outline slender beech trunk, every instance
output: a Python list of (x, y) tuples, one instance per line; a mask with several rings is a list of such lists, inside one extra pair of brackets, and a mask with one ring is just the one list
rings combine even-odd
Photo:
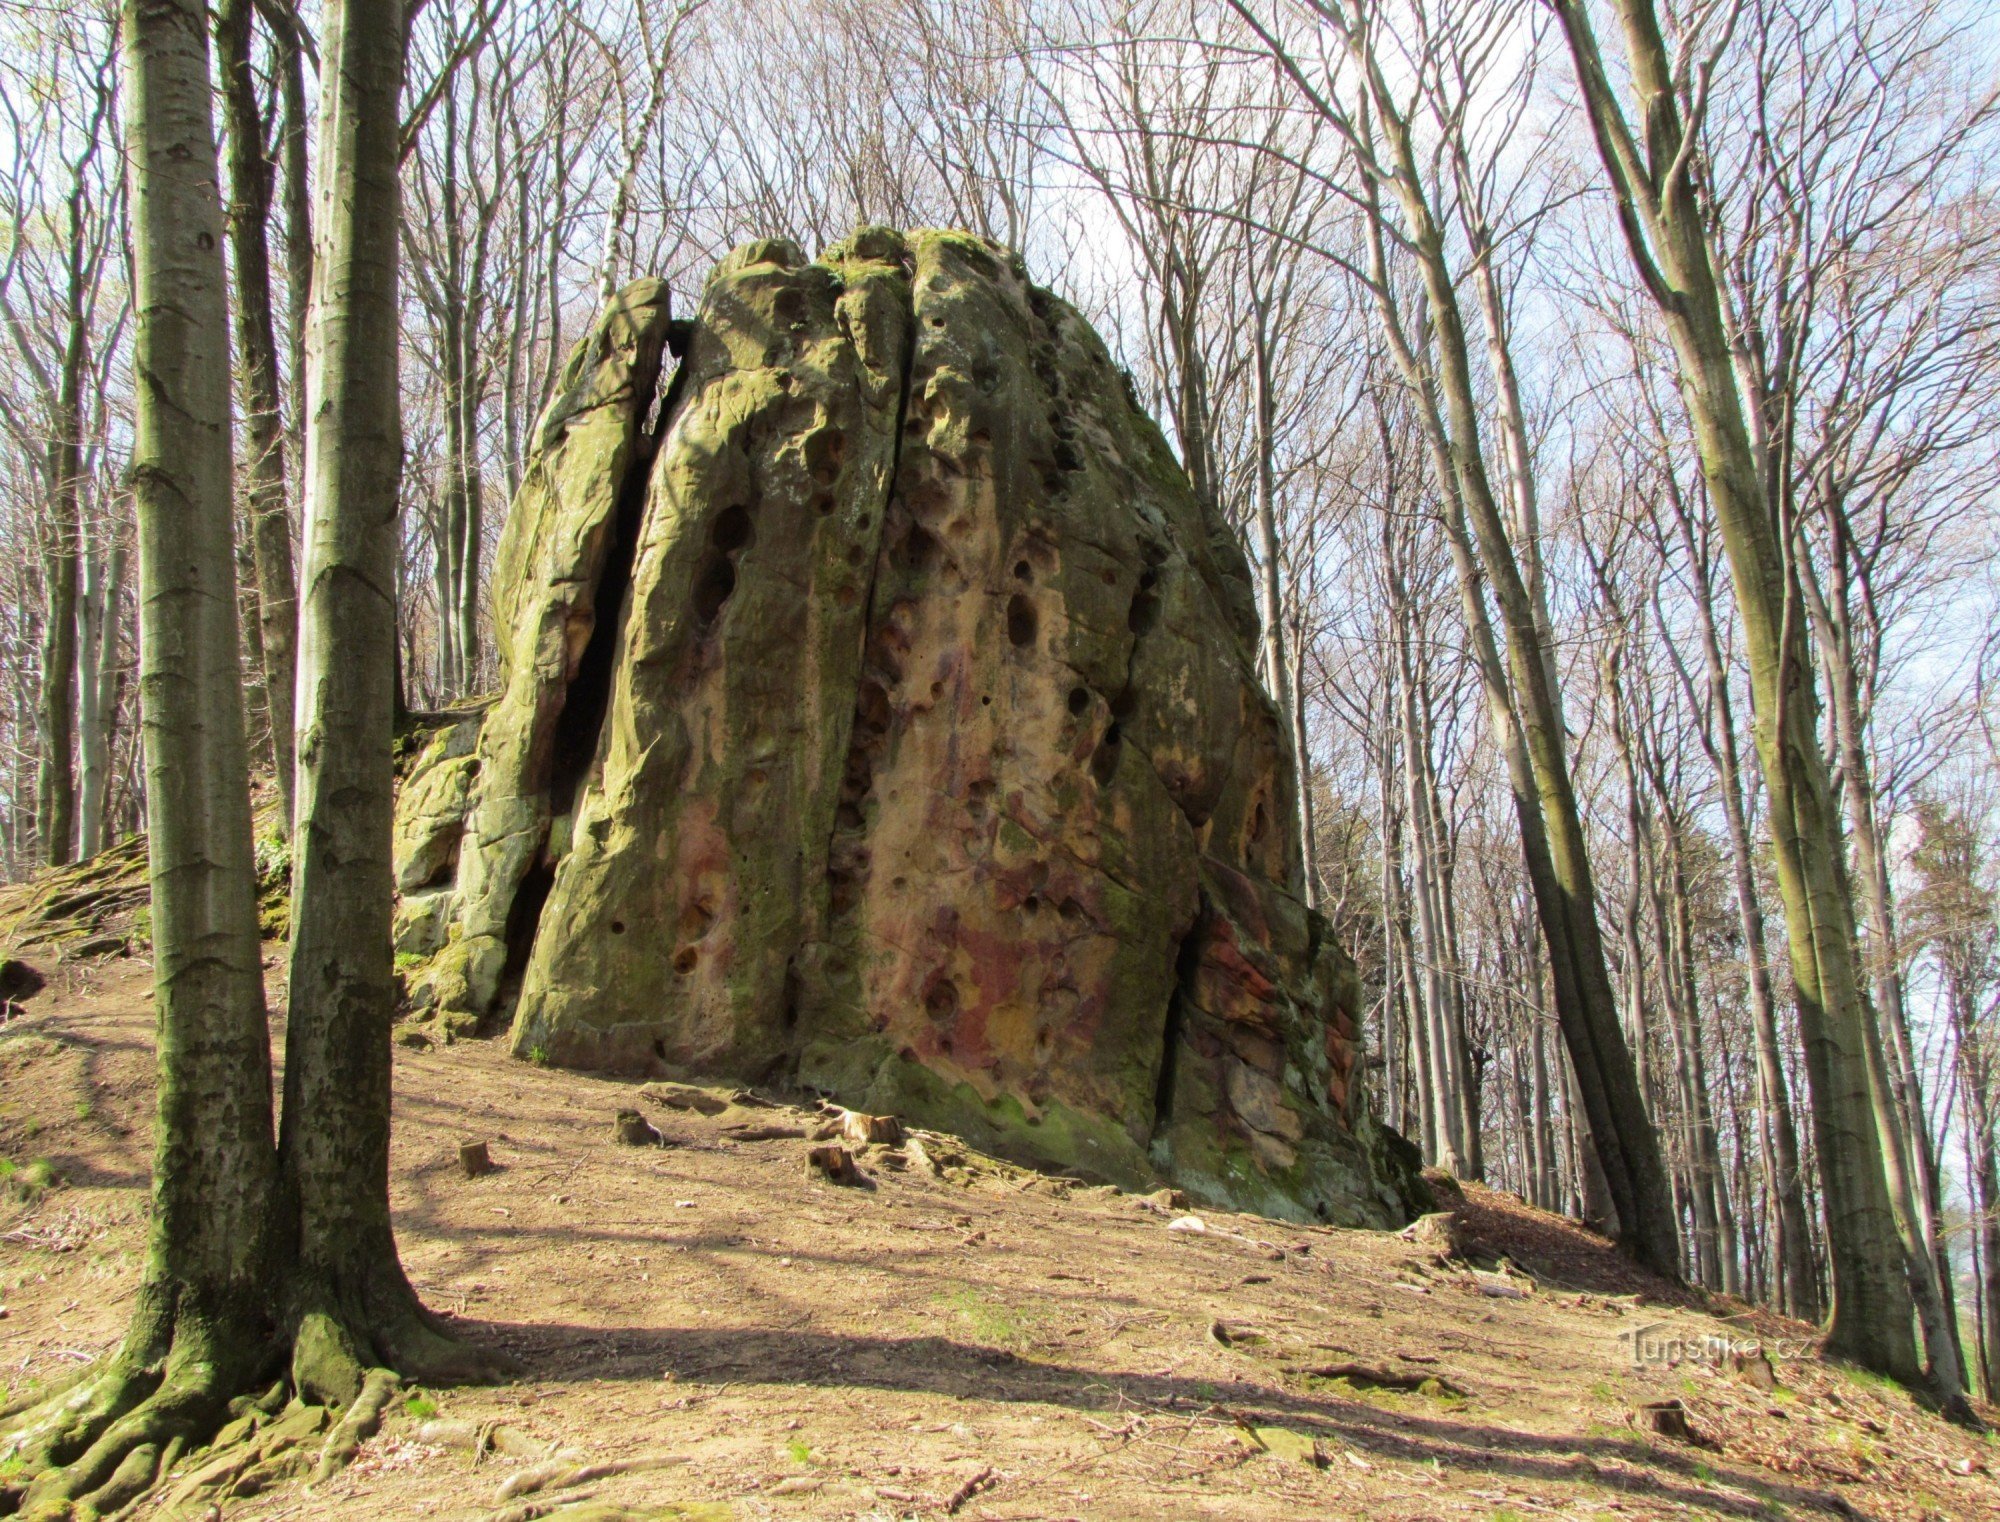
[(1797, 1128), (1781, 1055), (1782, 1048), (1761, 896), (1758, 888), (1728, 671), (1709, 593), (1709, 553), (1696, 541), (1692, 516), (1675, 480), (1670, 480), (1667, 496), (1683, 549), (1702, 581), (1694, 601), (1708, 687), (1701, 741), (1716, 769), (1730, 850), (1731, 884), (1745, 947), (1760, 1104), (1769, 1144), (1775, 1254), (1783, 1284), (1778, 1303), (1787, 1313), (1807, 1321), (1818, 1321), (1821, 1310), (1802, 1180)]
[(1317, 903), (1316, 862), (1311, 830), (1310, 777), (1306, 757), (1301, 695), (1295, 692), (1288, 656), (1276, 518), (1276, 420), (1271, 297), (1266, 291), (1252, 296), (1252, 353), (1255, 474), (1255, 519), (1259, 560), (1258, 592), (1263, 633), (1262, 661), (1267, 689), (1284, 722), (1297, 770), (1299, 818), (1294, 822), (1300, 841), (1307, 904)]
[(1543, 979), (1537, 944), (1532, 934), (1521, 939), (1529, 967), (1528, 987), (1533, 1004), (1530, 1014), (1532, 1077), (1531, 1103), (1534, 1176), (1534, 1201), (1539, 1208), (1551, 1211), (1557, 1210), (1556, 1160), (1552, 1131), (1550, 1077), (1547, 1048)]
[[(1468, 1008), (1469, 989), (1457, 915), (1458, 894), (1453, 887), (1457, 863), (1455, 845), (1446, 845), (1452, 835), (1433, 776), (1428, 789), (1436, 815), (1432, 836), (1439, 844), (1440, 866), (1435, 878), (1439, 902), (1439, 921), (1443, 931), (1449, 1005), (1449, 1051), (1458, 1125), (1464, 1154), (1465, 1178), (1479, 1181), (1486, 1179), (1482, 1120), (1484, 1067), (1475, 1064), (1470, 1041), (1471, 1012)], [(1435, 754), (1428, 702), (1426, 706), (1425, 755)]]
[(81, 455), (81, 397), (85, 363), (85, 337), (82, 311), (80, 230), (73, 215), (68, 330), (45, 465), (45, 480), (49, 495), (42, 560), (45, 603), (41, 656), (40, 751), (37, 784), (37, 814), (43, 858), (46, 865), (63, 865), (76, 859), (75, 721), (77, 696)]
[(1819, 737), (1814, 675), (1807, 651), (1790, 525), (1775, 525), (1749, 436), (1678, 100), (1676, 73), (1651, 0), (1613, 0), (1623, 29), (1634, 94), (1643, 111), (1643, 139), (1634, 136), (1604, 65), (1588, 15), (1579, 0), (1552, 0), (1568, 41), (1583, 98), (1635, 266), (1663, 316), (1680, 362), (1681, 386), (1730, 562), (1750, 668), (1757, 744), (1770, 802), (1771, 835), (1786, 920), (1825, 1199), (1834, 1291), (1827, 1350), (1891, 1377), (1913, 1382), (1923, 1378), (1914, 1335), (1914, 1308), (1884, 1173), (1883, 1144), (1869, 1094), (1868, 1036), (1841, 826)]
[(107, 845), (109, 801), (118, 694), (118, 610), (125, 573), (126, 550), (113, 524), (107, 524), (103, 543), (91, 544), (85, 551), (79, 611), (78, 692), (78, 848), (81, 858), (93, 857)]
[(205, 14), (193, 0), (129, 0), (122, 19), (135, 290), (133, 483), (139, 527), (143, 736), (151, 794), (150, 843), (157, 1033), (157, 1099), (152, 1200), (142, 1281), (123, 1343), (89, 1383), (29, 1414), (26, 1432), (12, 1434), (26, 1494), (0, 1486), (0, 1510), (68, 1516), (72, 1500), (89, 1515), (121, 1506), (149, 1481), (168, 1448), (204, 1440), (268, 1355), (276, 1317), (267, 1270), (275, 1176), (270, 1131), (270, 1074), (257, 921), (234, 584), (228, 344)]
[[(1566, 755), (1567, 742), (1526, 590), (1485, 475), (1465, 337), (1438, 230), (1418, 192), (1409, 191), (1404, 208), (1427, 291), (1438, 373), (1413, 349), (1391, 300), (1382, 217), (1377, 207), (1366, 220), (1370, 262), (1385, 336), (1414, 398), (1431, 454), (1474, 658), (1487, 699), (1490, 724), (1507, 764), (1524, 857), (1548, 951), (1557, 1015), (1573, 1062), (1601, 1172), (1628, 1252), (1668, 1278), (1678, 1274), (1678, 1239), (1666, 1169), (1619, 1021), (1596, 921), (1595, 890)], [(1494, 585), (1509, 629), (1504, 661), (1484, 601), (1487, 583)], [(1400, 159), (1414, 154), (1406, 131), (1391, 133)]]
[(1408, 653), (1409, 637), (1406, 630), (1399, 643), (1399, 714), (1402, 730), (1405, 814), (1415, 835), (1412, 890), (1422, 940), (1424, 1037), (1420, 1047), (1426, 1071), (1426, 1132), (1435, 1139), (1434, 1157), (1453, 1176), (1462, 1175), (1467, 1164), (1449, 1055), (1452, 1044), (1445, 979), (1444, 949), (1434, 879), (1435, 845), (1431, 837), (1432, 812), (1428, 795), (1428, 765), (1417, 715), (1413, 665)]
[(1810, 574), (1802, 578), (1832, 701), (1833, 731), (1860, 895), (1868, 917), (1867, 963), (1872, 998), (1869, 1070), (1880, 1121), (1891, 1201), (1909, 1260), (1911, 1287), (1934, 1373), (1947, 1387), (1962, 1390), (1966, 1383), (1964, 1353), (1958, 1336), (1948, 1256), (1940, 1231), (1937, 1168), (1905, 1012), (1901, 962), (1887, 859), (1879, 828), (1872, 768), (1863, 739), (1863, 702), (1849, 595), (1844, 511), (1838, 504), (1828, 504), (1825, 513), (1833, 533), (1828, 595), (1822, 595)]
[(228, 227), (236, 298), (234, 327), (242, 390), (244, 470), (256, 593), (258, 634), (273, 766), (279, 795), (280, 834), (289, 834), (293, 803), (296, 588), (287, 494), (277, 337), (273, 313), (268, 230), (273, 196), (273, 168), (265, 153), (266, 130), (252, 62), (252, 0), (217, 0), (215, 30), (227, 151)]
[(293, 931), (280, 1156), (297, 1207), (294, 1380), (307, 1398), (350, 1400), (373, 1362), (439, 1378), (484, 1372), (492, 1365), (438, 1330), (416, 1299), (399, 1263), (388, 1211), (390, 1023), (393, 1007), (390, 856), (398, 487), (403, 455), (397, 376), (400, 118), (406, 17), (401, 0), (329, 0), (323, 29), (313, 298), (307, 336), (306, 509), (299, 650), (298, 781), (293, 884)]
[(1735, 1225), (1722, 1164), (1706, 1061), (1698, 1029), (1699, 999), (1695, 975), (1687, 873), (1682, 853), (1682, 825), (1672, 806), (1663, 801), (1661, 814), (1667, 858), (1663, 881), (1661, 964), (1663, 984), (1671, 978), (1673, 987), (1666, 1000), (1676, 1020), (1685, 1060), (1686, 1109), (1697, 1214), (1707, 1239), (1704, 1245), (1710, 1284), (1728, 1294), (1740, 1293)]
[(1402, 1070), (1400, 1048), (1402, 1021), (1397, 1017), (1402, 986), (1397, 941), (1400, 877), (1389, 769), (1382, 738), (1375, 739), (1380, 842), (1379, 875), (1381, 901), (1382, 981), (1379, 1051), (1382, 1057), (1381, 1110), (1385, 1123), (1401, 1132), (1405, 1125), (1401, 1103)]
[(1262, 661), (1267, 689), (1281, 714), (1291, 710), (1291, 682), (1285, 642), (1276, 517), (1275, 406), (1268, 297), (1258, 296), (1252, 302), (1252, 351), (1255, 476), (1255, 523), (1260, 561), (1258, 590), (1263, 627)]
[(1958, 1077), (1965, 1108), (1963, 1128), (1977, 1219), (1976, 1240), (1977, 1360), (1984, 1388), (1990, 1401), (2000, 1378), (2000, 1156), (1996, 1156), (1996, 1134), (1992, 1098), (1993, 1062), (1962, 971), (1947, 965), (1944, 971), (1946, 1002), (1958, 1051)]
[(281, 113), (277, 138), (278, 198), (284, 221), (283, 251), (286, 295), (285, 368), (291, 391), (289, 405), (281, 409), (287, 419), (292, 459), (304, 460), (305, 327), (310, 300), (313, 256), (308, 148), (312, 122), (305, 84), (305, 42), (289, 0), (259, 0), (258, 8), (271, 36), (273, 67), (279, 89)]
[[(1322, 889), (1319, 860), (1313, 768), (1307, 722), (1305, 688), (1302, 680), (1293, 680), (1289, 718), (1293, 753), (1297, 762), (1302, 875), (1305, 888), (1305, 900), (1309, 907), (1321, 907)], [(1303, 665), (1304, 633), (1301, 620), (1295, 615), (1292, 624), (1293, 673), (1297, 673)]]

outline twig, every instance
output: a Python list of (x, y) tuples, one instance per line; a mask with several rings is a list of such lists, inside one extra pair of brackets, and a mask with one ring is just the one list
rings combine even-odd
[(944, 1509), (947, 1514), (956, 1514), (964, 1504), (985, 1489), (990, 1488), (998, 1483), (992, 1467), (988, 1466), (973, 1476), (957, 1489), (947, 1501)]

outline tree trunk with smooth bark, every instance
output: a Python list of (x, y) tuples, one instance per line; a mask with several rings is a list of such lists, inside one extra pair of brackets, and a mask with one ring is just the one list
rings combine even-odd
[(289, 835), (293, 801), (296, 589), (286, 483), (285, 444), (269, 253), (269, 227), (274, 171), (265, 154), (265, 126), (252, 65), (252, 0), (219, 0), (214, 17), (227, 152), (228, 228), (236, 298), (235, 333), (242, 388), (245, 481), (255, 581), (259, 644), (273, 766), (279, 795), (281, 833)]
[(307, 334), (306, 507), (299, 644), (298, 775), (292, 894), (293, 932), (280, 1159), (296, 1209), (293, 1380), (305, 1398), (344, 1404), (355, 1397), (372, 1365), (440, 1378), (479, 1376), (494, 1364), (442, 1332), (416, 1298), (399, 1263), (388, 1211), (390, 1025), (393, 1009), (391, 844), (398, 494), (403, 450), (397, 376), (400, 118), (406, 19), (401, 0), (332, 0), (325, 13), (315, 216), (314, 293)]
[(204, 1441), (265, 1364), (281, 1314), (270, 1272), (276, 1173), (270, 1127), (270, 1070), (258, 932), (234, 582), (228, 343), (205, 14), (192, 0), (129, 0), (123, 19), (135, 282), (137, 403), (131, 472), (139, 522), (144, 740), (150, 791), (150, 845), (157, 1024), (157, 1097), (152, 1204), (141, 1290), (122, 1345), (79, 1390), (30, 1412), (16, 1432), (24, 1513), (63, 1514), (72, 1501), (122, 1505), (136, 1472), (149, 1477), (170, 1446)]
[(1680, 363), (1681, 388), (1694, 429), (1708, 491), (1728, 552), (1750, 669), (1756, 743), (1770, 799), (1771, 836), (1786, 918), (1825, 1200), (1834, 1288), (1827, 1351), (1899, 1380), (1921, 1381), (1910, 1288), (1885, 1180), (1882, 1141), (1872, 1109), (1868, 1068), (1868, 1030), (1840, 820), (1817, 727), (1818, 706), (1789, 528), (1774, 524), (1750, 440), (1678, 104), (1676, 75), (1651, 0), (1615, 0), (1642, 124), (1635, 137), (1607, 73), (1592, 26), (1579, 0), (1554, 0), (1635, 266), (1664, 320)]

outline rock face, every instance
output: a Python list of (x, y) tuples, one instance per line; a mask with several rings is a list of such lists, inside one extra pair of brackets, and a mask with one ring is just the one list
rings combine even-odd
[(504, 687), (484, 718), (436, 738), (404, 786), (400, 850), (403, 950), (432, 958), (413, 980), (417, 1001), (466, 1022), (512, 1005), (514, 1051), (563, 1066), (797, 1080), (869, 1111), (900, 1113), (1008, 1155), (1134, 1184), (1164, 1175), (1200, 1199), (1297, 1219), (1400, 1224), (1414, 1183), (1359, 1102), (1357, 984), (1349, 961), (1301, 899), (1293, 779), (1282, 727), (1255, 674), (1256, 618), (1247, 568), (1228, 526), (1204, 508), (1094, 331), (998, 247), (964, 235), (867, 229), (812, 262), (783, 241), (741, 247), (712, 276), (649, 430), (670, 327), (662, 287), (629, 287), (574, 356), (504, 535), (494, 594)]

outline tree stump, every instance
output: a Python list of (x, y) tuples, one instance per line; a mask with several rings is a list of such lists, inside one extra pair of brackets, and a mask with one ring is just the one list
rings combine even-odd
[(862, 1177), (846, 1147), (836, 1144), (812, 1146), (807, 1157), (809, 1170), (818, 1172), (835, 1184), (856, 1185), (862, 1181)]

